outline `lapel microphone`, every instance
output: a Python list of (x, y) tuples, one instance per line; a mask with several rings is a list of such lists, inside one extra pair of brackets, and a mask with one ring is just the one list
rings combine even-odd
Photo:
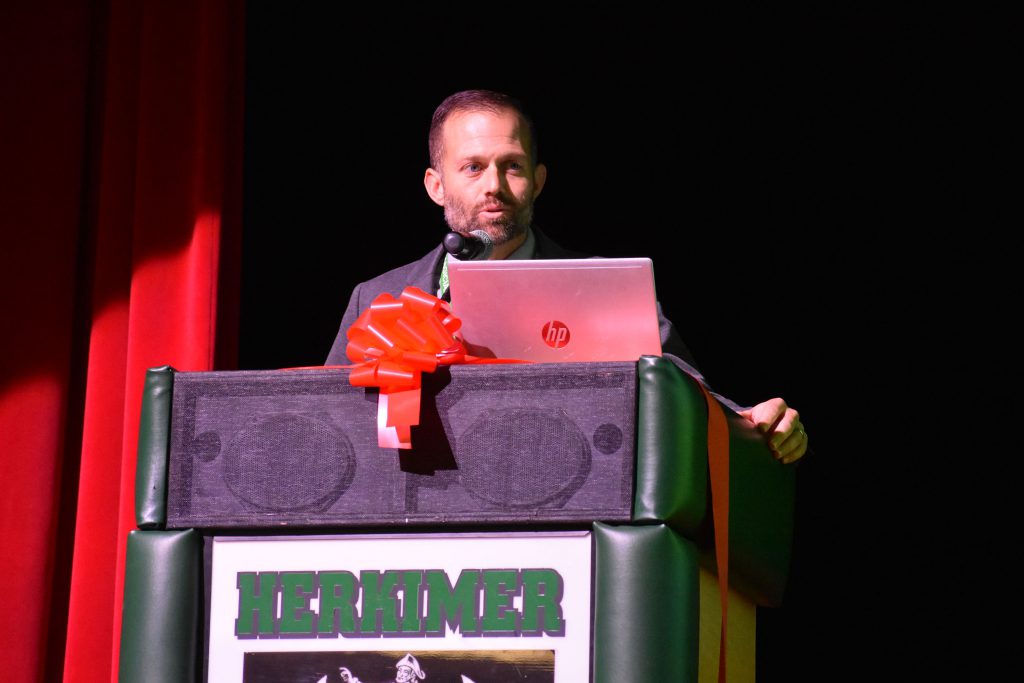
[(493, 242), (484, 230), (477, 229), (465, 235), (451, 230), (445, 237), (443, 243), (447, 252), (458, 260), (485, 260), (493, 250)]

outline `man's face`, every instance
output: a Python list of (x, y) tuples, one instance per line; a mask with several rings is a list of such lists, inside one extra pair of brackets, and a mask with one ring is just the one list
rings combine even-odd
[(452, 114), (443, 125), (443, 156), (440, 169), (428, 169), (425, 183), (432, 199), (444, 207), (446, 221), (451, 229), (464, 234), (481, 228), (490, 236), (496, 247), (510, 242), (521, 243), (532, 220), (533, 202), (542, 189), (547, 174), (543, 166), (533, 167), (529, 154), (528, 130), (514, 111), (505, 111), (497, 114), (483, 111), (463, 111)]
[(406, 683), (414, 680), (414, 674), (412, 668), (407, 666), (399, 666), (397, 670), (396, 679), (396, 683)]

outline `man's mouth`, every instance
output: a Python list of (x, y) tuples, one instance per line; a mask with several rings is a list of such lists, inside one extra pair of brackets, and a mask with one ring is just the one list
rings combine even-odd
[(491, 205), (483, 207), (479, 210), (479, 216), (486, 218), (494, 218), (506, 215), (511, 212), (511, 207), (507, 205)]

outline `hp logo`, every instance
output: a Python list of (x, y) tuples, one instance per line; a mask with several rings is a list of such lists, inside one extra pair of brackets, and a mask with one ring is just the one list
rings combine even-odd
[(541, 335), (547, 345), (553, 348), (561, 348), (567, 345), (570, 340), (570, 334), (569, 329), (562, 321), (552, 320), (545, 324), (541, 331)]

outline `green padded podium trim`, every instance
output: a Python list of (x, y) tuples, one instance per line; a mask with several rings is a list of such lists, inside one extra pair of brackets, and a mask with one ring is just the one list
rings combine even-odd
[(163, 528), (166, 523), (167, 482), (170, 422), (174, 369), (169, 366), (148, 369), (146, 374), (140, 414), (139, 436), (137, 454), (135, 505), (137, 526), (142, 529)]
[(693, 683), (697, 682), (699, 647), (699, 575), (697, 550), (694, 545), (665, 525), (639, 526), (613, 526), (596, 522), (593, 526), (595, 552), (594, 583), (593, 683), (645, 683), (649, 681), (666, 680)]
[(703, 395), (696, 383), (664, 357), (644, 356), (638, 360), (638, 432), (636, 478), (633, 519), (637, 521), (665, 522), (689, 538), (694, 539), (701, 533), (708, 507), (707, 426), (707, 410)]
[(198, 647), (201, 594), (202, 543), (200, 534), (196, 530), (142, 531), (131, 531), (128, 537), (119, 672), (119, 683), (186, 683), (198, 678)]
[[(707, 406), (696, 381), (663, 357), (645, 356), (638, 361), (638, 439), (634, 520), (644, 522), (663, 522), (699, 545), (704, 565), (714, 570), (707, 459)], [(749, 421), (723, 406), (729, 424), (730, 450), (730, 584), (759, 605), (774, 606), (781, 604), (789, 569), (795, 509), (795, 466), (776, 462), (760, 433)]]
[(761, 606), (777, 607), (781, 604), (789, 571), (793, 536), (796, 488), (795, 465), (782, 465), (772, 457), (763, 437), (748, 420), (727, 410), (730, 436), (730, 522), (729, 526), (730, 548), (730, 584)]

